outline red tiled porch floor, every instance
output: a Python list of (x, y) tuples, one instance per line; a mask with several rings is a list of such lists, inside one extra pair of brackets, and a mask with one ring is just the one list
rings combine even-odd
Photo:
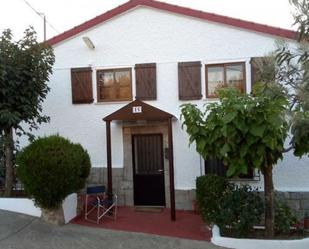
[(196, 240), (205, 240), (210, 241), (211, 233), (206, 227), (200, 216), (191, 211), (176, 211), (176, 221), (170, 221), (170, 209), (165, 208), (162, 212), (155, 213), (134, 211), (134, 207), (118, 207), (118, 213), (116, 221), (108, 218), (104, 218), (97, 224), (87, 221), (82, 217), (78, 218), (71, 222), (71, 223), (101, 228), (118, 230), (144, 233), (168, 236)]

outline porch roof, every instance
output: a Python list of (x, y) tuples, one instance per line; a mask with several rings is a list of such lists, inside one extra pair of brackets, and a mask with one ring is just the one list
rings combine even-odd
[(176, 117), (173, 116), (173, 115), (160, 109), (145, 103), (140, 100), (135, 100), (123, 107), (109, 115), (103, 118), (104, 121), (111, 121), (115, 120), (124, 121), (135, 121), (139, 120), (154, 121), (159, 121), (168, 120)]

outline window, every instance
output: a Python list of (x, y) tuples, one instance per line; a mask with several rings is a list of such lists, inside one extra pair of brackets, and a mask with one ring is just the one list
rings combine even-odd
[(97, 70), (97, 96), (98, 102), (111, 101), (128, 101), (132, 100), (132, 91), (131, 68), (124, 68), (120, 69)]
[(178, 63), (178, 73), (179, 95), (179, 100), (197, 100), (202, 98), (201, 89), (201, 64), (200, 60), (195, 62), (182, 62)]
[(206, 65), (206, 94), (207, 98), (217, 98), (217, 90), (221, 88), (226, 86), (239, 88), (241, 92), (245, 92), (246, 87), (245, 74), (245, 63), (231, 63), (227, 64), (211, 65)]
[(226, 177), (226, 168), (223, 163), (219, 160), (213, 159), (209, 159), (211, 160), (205, 160), (204, 162), (205, 170), (205, 174), (214, 174), (219, 176)]
[(72, 103), (75, 104), (82, 104), (91, 103), (93, 102), (92, 81), (92, 72), (91, 68), (87, 67), (88, 68), (72, 68), (71, 71), (71, 79), (72, 99)]
[[(213, 160), (205, 160), (204, 162), (205, 170), (205, 174), (214, 174), (219, 176), (226, 177), (226, 174), (227, 168), (221, 161), (216, 159), (211, 159)], [(247, 174), (242, 174), (235, 178), (229, 178), (232, 180), (259, 180), (259, 174), (257, 174), (253, 168), (249, 168)]]

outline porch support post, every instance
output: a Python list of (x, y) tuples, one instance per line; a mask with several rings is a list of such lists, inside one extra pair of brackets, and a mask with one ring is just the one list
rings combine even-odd
[(112, 193), (112, 162), (111, 145), (111, 129), (110, 127), (111, 121), (106, 121), (106, 139), (107, 157), (107, 191), (110, 193)]
[(168, 149), (169, 156), (168, 154), (169, 160), (169, 172), (170, 190), (170, 196), (171, 214), (171, 220), (174, 221), (176, 220), (175, 203), (175, 196), (174, 177), (174, 169), (173, 143), (172, 123), (172, 118), (169, 118), (168, 121), (168, 139), (169, 151)]

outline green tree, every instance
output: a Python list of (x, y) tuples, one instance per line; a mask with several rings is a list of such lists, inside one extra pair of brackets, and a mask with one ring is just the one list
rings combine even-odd
[(260, 170), (264, 176), (265, 208), (266, 225), (271, 231), (274, 227), (274, 190), (272, 176), (272, 170), (277, 161), (283, 157), (284, 149), (284, 143), (288, 133), (288, 124), (285, 117), (285, 114), (288, 108), (288, 102), (282, 89), (275, 85), (271, 86), (276, 95), (270, 96), (272, 92), (271, 90), (268, 96), (261, 94), (264, 90), (264, 86), (257, 92), (255, 97), (245, 94), (241, 95), (236, 89), (222, 89), (220, 92), (220, 101), (208, 104), (204, 113), (194, 105), (188, 104), (183, 105), (181, 109), (183, 122), (189, 135), (190, 143), (195, 142), (197, 152), (201, 154), (204, 159), (217, 159), (222, 160), (227, 167), (227, 176), (236, 176), (240, 174), (246, 174), (249, 167), (255, 168)]
[[(309, 2), (305, 0), (290, 0), (295, 12), (295, 25), (298, 25), (298, 46), (291, 48), (285, 43), (278, 43), (276, 51), (266, 58), (257, 61), (257, 82), (254, 95), (239, 95), (234, 91), (221, 91), (220, 102), (208, 105), (204, 113), (192, 105), (182, 105), (182, 113), (185, 125), (190, 138), (190, 143), (195, 142), (197, 150), (204, 158), (217, 158), (223, 160), (228, 167), (227, 175), (231, 176), (247, 172), (248, 167), (258, 168), (264, 176), (265, 214), (266, 236), (274, 236), (274, 191), (272, 175), (273, 166), (282, 158), (284, 153), (292, 150), (295, 156), (300, 157), (309, 153), (309, 27)], [(284, 142), (291, 132), (289, 148), (284, 148)]]
[[(49, 90), (47, 83), (49, 76), (52, 72), (52, 66), (54, 62), (54, 56), (52, 48), (45, 43), (38, 43), (36, 34), (32, 27), (25, 31), (23, 38), (17, 42), (13, 41), (11, 30), (5, 30), (0, 38), (0, 129), (4, 134), (4, 152), (6, 173), (5, 192), (6, 195), (11, 195), (13, 183), (13, 174), (14, 158), (13, 154), (14, 148), (13, 131), (15, 130), (16, 135), (20, 135), (25, 134), (32, 138), (31, 131), (38, 128), (38, 125), (49, 120), (47, 116), (42, 115), (42, 104)], [(23, 129), (27, 125), (29, 129)]]
[[(63, 223), (62, 202), (68, 195), (75, 192), (84, 187), (87, 178), (91, 167), (90, 158), (86, 150), (79, 144), (75, 144), (60, 136), (56, 135), (37, 139), (18, 153), (17, 160), (18, 166), (17, 170), (18, 176), (24, 185), (26, 192), (34, 198), (36, 205), (44, 209), (43, 219), (57, 223)], [(53, 215), (60, 212), (59, 220)]]
[(305, 0), (289, 0), (294, 8), (294, 17), (295, 21), (294, 25), (297, 25), (298, 35), (298, 43), (296, 47), (290, 47), (285, 43), (279, 43), (276, 51), (275, 52), (275, 63), (277, 70), (276, 74), (277, 82), (290, 90), (287, 95), (289, 100), (290, 106), (289, 118), (290, 122), (292, 137), (289, 149), (294, 151), (295, 156), (302, 156), (308, 153), (309, 149), (309, 41), (309, 2)]
[[(258, 62), (257, 79), (258, 82), (263, 82), (265, 86), (264, 91), (268, 89), (267, 85), (272, 84), (274, 81), (283, 88), (288, 89), (285, 93), (289, 102), (289, 106), (287, 114), (290, 136), (290, 142), (289, 147), (285, 149), (285, 152), (293, 151), (294, 155), (300, 157), (308, 154), (309, 150), (309, 42), (309, 2), (305, 0), (289, 0), (294, 10), (294, 23), (297, 27), (298, 42), (296, 46), (290, 46), (285, 42), (277, 42), (277, 48), (267, 60), (264, 59), (264, 63)], [(266, 73), (270, 71), (270, 75)]]

